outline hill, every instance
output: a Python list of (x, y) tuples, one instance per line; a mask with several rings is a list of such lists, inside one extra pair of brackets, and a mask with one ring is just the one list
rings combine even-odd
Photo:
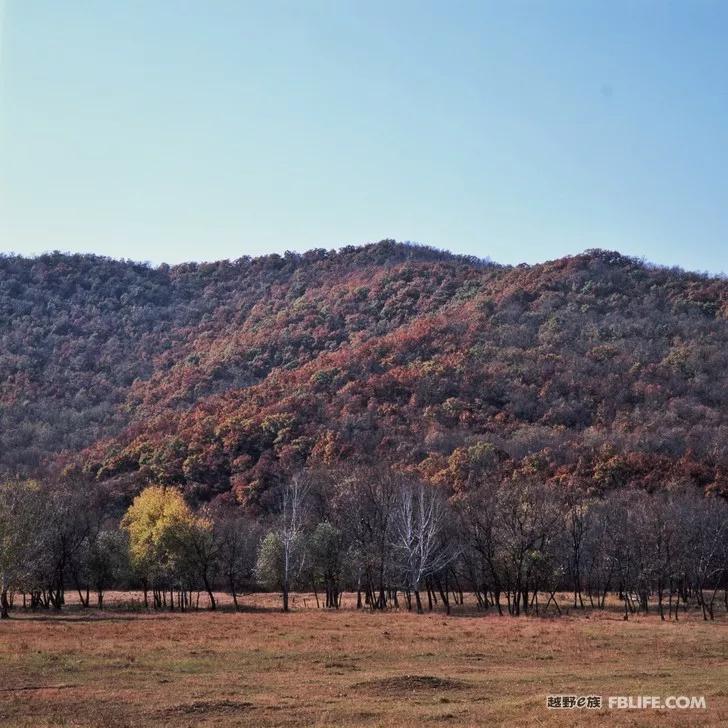
[(0, 257), (0, 467), (5, 474), (55, 472), (113, 482), (130, 491), (149, 481), (181, 485), (201, 500), (232, 491), (241, 501), (264, 504), (266, 492), (286, 473), (302, 464), (337, 466), (361, 459), (386, 459), (457, 489), (484, 472), (503, 478), (522, 472), (544, 478), (578, 478), (600, 489), (628, 485), (655, 488), (682, 480), (708, 490), (728, 493), (728, 281), (657, 267), (607, 251), (594, 251), (533, 266), (506, 267), (421, 247), (384, 241), (363, 247), (158, 268), (91, 256), (52, 254), (33, 259)]

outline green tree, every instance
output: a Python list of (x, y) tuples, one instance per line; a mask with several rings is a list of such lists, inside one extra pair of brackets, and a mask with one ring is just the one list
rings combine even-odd
[(255, 570), (256, 580), (263, 586), (270, 589), (282, 590), (284, 578), (284, 561), (283, 544), (277, 532), (270, 530), (263, 539), (259, 547)]
[(314, 583), (318, 582), (324, 585), (326, 597), (325, 607), (338, 608), (340, 603), (340, 584), (342, 576), (344, 551), (341, 531), (326, 520), (318, 524), (311, 534), (308, 540), (308, 551)]

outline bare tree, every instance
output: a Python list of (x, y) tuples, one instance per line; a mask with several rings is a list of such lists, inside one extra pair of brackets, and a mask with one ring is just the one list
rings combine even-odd
[(548, 487), (538, 482), (526, 479), (505, 483), (498, 491), (498, 518), (496, 524), (497, 541), (502, 550), (508, 589), (507, 594), (510, 612), (515, 615), (529, 612), (531, 592), (535, 597), (539, 586), (540, 561), (551, 546), (551, 541), (561, 525), (561, 510), (556, 497)]
[(423, 612), (420, 594), (420, 586), (423, 581), (444, 569), (456, 558), (460, 550), (448, 537), (448, 513), (445, 499), (431, 486), (427, 486), (420, 482), (403, 483), (398, 495), (393, 520), (393, 550), (408, 593), (414, 593), (418, 614)]
[(586, 580), (587, 592), (591, 607), (604, 609), (606, 605), (606, 599), (613, 581), (615, 570), (615, 562), (612, 557), (611, 546), (611, 540), (613, 516), (609, 503), (604, 501), (592, 501), (589, 507), (590, 516), (581, 549), (583, 569), (583, 574)]
[(285, 483), (280, 492), (277, 526), (269, 532), (263, 540), (259, 550), (256, 571), (258, 578), (265, 582), (279, 584), (282, 593), (283, 611), (288, 612), (291, 586), (303, 566), (304, 546), (304, 533), (308, 488), (308, 483), (303, 473), (298, 473)]
[(228, 508), (223, 512), (218, 512), (215, 517), (218, 522), (219, 542), (219, 562), (221, 571), (231, 595), (236, 611), (239, 607), (238, 595), (245, 585), (249, 584), (254, 572), (256, 555), (256, 547), (260, 539), (260, 529), (257, 523), (237, 510)]
[(695, 597), (702, 610), (703, 618), (713, 620), (715, 599), (726, 572), (728, 555), (728, 509), (724, 502), (714, 499), (697, 499), (690, 505), (687, 515), (687, 527), (690, 533), (687, 545), (689, 553)]
[(565, 489), (564, 502), (566, 509), (566, 529), (569, 537), (570, 549), (569, 570), (571, 574), (573, 589), (573, 606), (584, 608), (584, 603), (582, 593), (582, 572), (584, 553), (584, 543), (592, 512), (584, 492), (576, 485), (570, 485)]
[(399, 484), (403, 478), (386, 467), (370, 467), (357, 470), (341, 480), (338, 486), (336, 507), (339, 513), (345, 514), (345, 529), (348, 535), (350, 560), (357, 573), (357, 607), (361, 606), (361, 587), (365, 592), (365, 599), (371, 609), (385, 609), (387, 605), (387, 587), (391, 585), (391, 574), (392, 524)]
[(486, 608), (494, 604), (498, 610), (499, 614), (503, 614), (500, 598), (504, 590), (505, 579), (502, 555), (497, 540), (496, 525), (498, 518), (498, 499), (499, 487), (496, 482), (487, 480), (476, 484), (467, 492), (461, 495), (454, 501), (460, 521), (462, 532), (467, 541), (468, 548), (464, 553), (472, 584), (479, 604)]

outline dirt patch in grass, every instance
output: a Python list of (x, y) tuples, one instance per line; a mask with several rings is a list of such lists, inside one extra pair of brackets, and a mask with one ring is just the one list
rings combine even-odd
[(331, 662), (327, 662), (324, 664), (324, 668), (333, 670), (352, 671), (357, 671), (360, 669), (357, 665), (352, 662), (338, 661), (333, 661)]
[(401, 695), (407, 693), (422, 693), (434, 691), (451, 691), (467, 689), (470, 685), (464, 681), (428, 675), (399, 675), (390, 677), (366, 681), (355, 684), (354, 688), (370, 691), (382, 695)]
[(158, 716), (169, 718), (177, 716), (181, 717), (195, 715), (227, 715), (236, 714), (241, 711), (247, 711), (254, 707), (253, 703), (246, 701), (224, 700), (201, 700), (168, 707), (157, 712)]

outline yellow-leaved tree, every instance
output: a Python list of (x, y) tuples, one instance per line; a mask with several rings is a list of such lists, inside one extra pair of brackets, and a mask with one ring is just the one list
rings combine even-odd
[(122, 520), (122, 526), (128, 533), (131, 565), (141, 579), (144, 590), (145, 606), (148, 606), (148, 590), (152, 588), (155, 607), (161, 607), (166, 601), (165, 590), (170, 589), (170, 607), (174, 608), (174, 588), (178, 588), (178, 605), (183, 608), (188, 602), (188, 592), (197, 578), (201, 579), (208, 594), (211, 608), (215, 609), (215, 601), (210, 580), (217, 549), (211, 520), (194, 514), (180, 491), (174, 488), (161, 486), (149, 486), (136, 497)]

